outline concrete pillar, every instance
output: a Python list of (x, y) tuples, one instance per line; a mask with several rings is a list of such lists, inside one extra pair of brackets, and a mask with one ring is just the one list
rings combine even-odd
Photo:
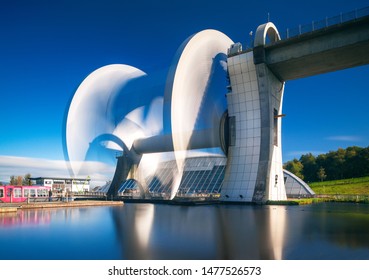
[(228, 66), (231, 88), (227, 96), (230, 133), (230, 145), (228, 151), (228, 160), (225, 177), (222, 188), (221, 197), (223, 201), (264, 203), (268, 200), (281, 200), (286, 199), (286, 195), (283, 176), (281, 145), (281, 118), (284, 83), (278, 80), (264, 63), (255, 65), (254, 56), (259, 53), (268, 35), (270, 40), (279, 40), (278, 32), (272, 22), (258, 27), (255, 37), (255, 47), (256, 51), (242, 52), (232, 56), (228, 57)]
[(114, 176), (111, 184), (107, 193), (108, 197), (112, 197), (110, 196), (116, 197), (118, 193), (119, 188), (121, 185), (127, 178), (131, 169), (133, 164), (133, 160), (125, 154), (121, 156), (117, 157), (117, 164)]

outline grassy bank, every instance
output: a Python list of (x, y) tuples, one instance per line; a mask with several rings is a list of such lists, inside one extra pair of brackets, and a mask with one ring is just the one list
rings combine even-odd
[(359, 178), (356, 178), (340, 180), (317, 182), (309, 183), (309, 185), (317, 195), (313, 198), (289, 199), (285, 201), (268, 201), (267, 205), (268, 204), (273, 205), (300, 205), (317, 203), (324, 202), (341, 202), (364, 203), (369, 204), (369, 177), (363, 177)]
[(303, 205), (316, 203), (327, 202), (335, 201), (334, 199), (328, 198), (305, 198), (301, 199), (291, 199), (280, 201), (269, 201), (268, 200), (267, 205)]
[(369, 196), (365, 196), (355, 195), (354, 196), (348, 195), (328, 195), (325, 197), (306, 198), (300, 199), (290, 199), (283, 201), (268, 201), (267, 204), (270, 205), (304, 205), (317, 203), (326, 202), (341, 202), (356, 203), (360, 203), (369, 204)]
[(358, 195), (369, 196), (369, 177), (362, 177), (360, 178), (356, 178), (339, 180), (329, 181), (317, 182), (309, 183), (309, 185), (313, 190), (316, 194), (321, 195), (327, 194), (328, 195), (338, 194), (345, 195)]

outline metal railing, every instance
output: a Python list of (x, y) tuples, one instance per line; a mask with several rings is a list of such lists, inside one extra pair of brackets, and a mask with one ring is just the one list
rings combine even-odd
[(299, 36), (303, 34), (315, 31), (329, 27), (358, 19), (369, 15), (369, 5), (368, 7), (357, 9), (353, 11), (345, 13), (340, 13), (342, 14), (332, 17), (326, 17), (325, 19), (317, 21), (312, 21), (310, 24), (300, 25), (294, 28), (287, 28), (285, 34), (280, 34), (282, 40), (284, 39), (288, 39)]

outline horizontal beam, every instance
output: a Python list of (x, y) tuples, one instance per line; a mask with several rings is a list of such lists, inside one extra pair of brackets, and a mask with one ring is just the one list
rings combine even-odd
[[(203, 149), (206, 148), (222, 147), (221, 140), (218, 129), (207, 129), (205, 130), (196, 131), (185, 133), (180, 134), (182, 135), (177, 134), (176, 137), (183, 137), (183, 139), (190, 139), (188, 144), (186, 147), (182, 147), (183, 150)], [(146, 138), (138, 139), (134, 141), (133, 146), (134, 151), (138, 154), (156, 153), (165, 152), (169, 152), (174, 151), (173, 138), (173, 134), (169, 134), (165, 135), (159, 135)]]
[(301, 35), (293, 38), (279, 41), (265, 47), (261, 46), (254, 48), (254, 60), (255, 64), (263, 63), (267, 64), (270, 70), (282, 81), (291, 80), (353, 67), (369, 64), (369, 16), (359, 19), (307, 33)]

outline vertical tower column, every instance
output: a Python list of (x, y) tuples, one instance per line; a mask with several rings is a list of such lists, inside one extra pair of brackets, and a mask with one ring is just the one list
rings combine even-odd
[(228, 159), (225, 176), (222, 187), (221, 194), (221, 199), (225, 201), (230, 201), (251, 202), (253, 199), (259, 164), (261, 136), (260, 101), (256, 71), (253, 61), (253, 53), (251, 51), (228, 57), (228, 69), (231, 88), (227, 96), (229, 123), (229, 136)]
[(258, 27), (255, 37), (255, 47), (253, 51), (240, 53), (228, 58), (228, 67), (231, 86), (231, 90), (227, 96), (230, 133), (230, 144), (228, 152), (228, 162), (225, 177), (222, 188), (221, 199), (225, 201), (238, 201), (263, 203), (269, 200), (286, 200), (286, 194), (283, 176), (281, 145), (281, 118), (284, 83), (278, 80), (265, 64), (257, 60), (259, 53), (263, 54), (263, 49), (267, 36), (272, 40), (279, 40), (278, 32), (271, 22)]
[(258, 173), (253, 200), (255, 202), (264, 202), (268, 200), (283, 200), (287, 199), (284, 181), (283, 171), (281, 133), (281, 125), (282, 105), (284, 89), (284, 81), (281, 81), (272, 73), (264, 62), (264, 49), (267, 39), (273, 42), (280, 40), (280, 37), (274, 24), (269, 22), (258, 27), (255, 35), (254, 52), (254, 61), (257, 75), (260, 100), (261, 124), (261, 148)]
[(117, 157), (117, 164), (114, 176), (108, 191), (107, 194), (110, 197), (116, 197), (118, 193), (119, 188), (121, 185), (127, 178), (133, 164), (133, 160), (125, 154), (121, 156)]

